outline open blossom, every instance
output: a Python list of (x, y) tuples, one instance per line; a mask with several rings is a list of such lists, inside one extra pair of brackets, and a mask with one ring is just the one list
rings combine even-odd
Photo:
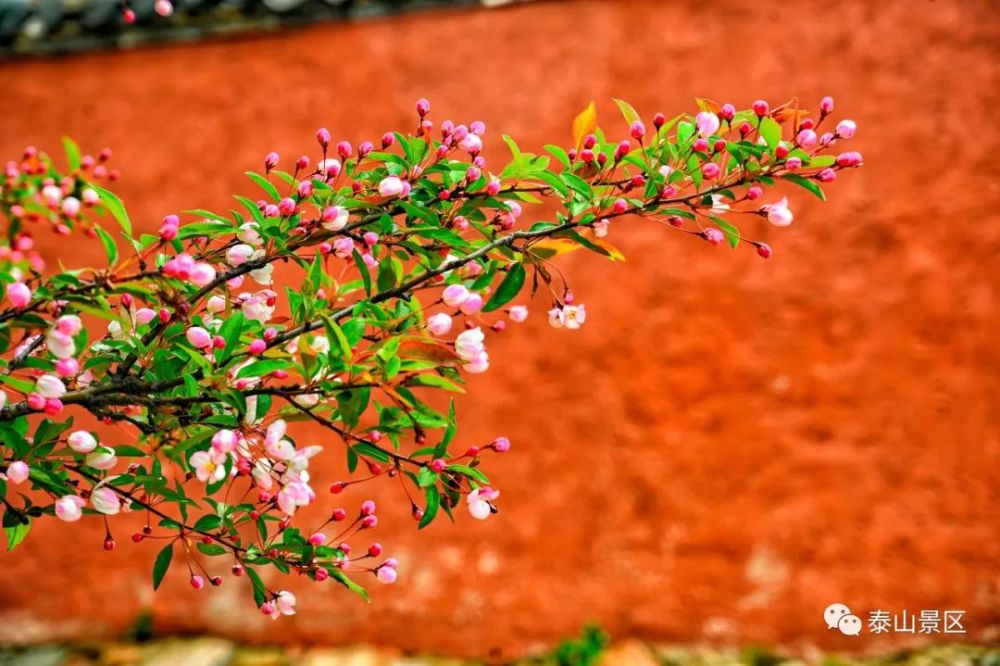
[(89, 453), (93, 451), (97, 448), (98, 442), (96, 438), (89, 432), (82, 430), (78, 430), (71, 433), (67, 438), (67, 442), (71, 449), (79, 453)]
[(346, 236), (342, 236), (333, 241), (333, 247), (335, 256), (344, 259), (351, 257), (354, 250), (354, 241), (350, 238)]
[(713, 194), (711, 197), (712, 205), (709, 211), (715, 214), (722, 214), (728, 212), (730, 209), (730, 205), (725, 201), (722, 194)]
[(277, 497), (278, 507), (287, 515), (293, 515), (298, 507), (306, 506), (312, 502), (315, 498), (315, 493), (306, 482), (299, 480), (294, 480), (285, 484), (278, 493)]
[(118, 495), (111, 489), (104, 485), (93, 490), (91, 496), (91, 503), (98, 512), (108, 515), (113, 515), (118, 514), (121, 508), (121, 501)]
[(461, 359), (468, 360), (472, 360), (485, 350), (484, 341), (486, 336), (479, 327), (466, 330), (459, 334), (455, 341), (456, 352)]
[(234, 431), (227, 429), (223, 429), (216, 432), (213, 436), (211, 441), (213, 450), (219, 454), (227, 454), (235, 449), (238, 441), (237, 435)]
[(279, 591), (274, 602), (274, 610), (270, 615), (272, 619), (276, 620), (281, 615), (294, 615), (296, 612), (295, 608), (297, 600), (293, 593), (286, 591)]
[(54, 502), (55, 513), (58, 518), (66, 522), (77, 522), (82, 516), (82, 509), (86, 503), (82, 497), (75, 495), (65, 495)]
[(470, 513), (476, 519), (483, 520), (487, 518), (493, 513), (494, 509), (491, 502), (501, 495), (499, 491), (485, 486), (470, 492), (467, 496), (467, 506)]
[(719, 118), (715, 113), (707, 112), (701, 112), (695, 117), (695, 122), (699, 136), (703, 137), (707, 137), (716, 133), (720, 127), (721, 123)]
[(16, 485), (21, 483), (28, 479), (30, 474), (30, 469), (26, 463), (18, 460), (19, 461), (14, 461), (9, 464), (6, 471), (6, 480), (10, 483)]
[(600, 238), (607, 237), (610, 223), (609, 219), (603, 218), (592, 223), (592, 227), (595, 237)]
[(246, 318), (262, 323), (266, 323), (273, 317), (275, 309), (275, 293), (270, 290), (263, 290), (253, 294), (243, 293), (238, 297), (243, 313)]
[(787, 198), (783, 198), (776, 203), (767, 205), (761, 208), (761, 211), (766, 214), (768, 221), (776, 226), (783, 227), (790, 225), (793, 220), (793, 215), (788, 206)]
[(254, 222), (248, 222), (241, 225), (239, 230), (236, 235), (239, 240), (253, 246), (260, 246), (264, 241), (260, 235), (258, 225)]
[(213, 450), (212, 452), (204, 451), (198, 451), (191, 456), (190, 463), (199, 481), (206, 483), (218, 482), (224, 478), (226, 473), (224, 464), (225, 456)]
[(586, 319), (585, 305), (568, 305), (559, 306), (549, 310), (549, 324), (555, 328), (566, 328), (572, 330), (579, 329)]

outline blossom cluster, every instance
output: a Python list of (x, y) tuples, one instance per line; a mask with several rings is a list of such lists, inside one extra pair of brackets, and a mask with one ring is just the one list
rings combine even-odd
[[(643, 218), (713, 245), (750, 246), (764, 259), (772, 256), (770, 245), (743, 235), (736, 219), (785, 227), (795, 220), (786, 194), (766, 195), (786, 183), (825, 198), (823, 187), (863, 162), (860, 153), (839, 149), (857, 130), (850, 119), (832, 124), (833, 101), (826, 97), (812, 115), (793, 102), (774, 107), (760, 100), (745, 110), (701, 100), (696, 115), (653, 116), (648, 127), (631, 105), (617, 101), (629, 129), (626, 138), (610, 139), (597, 127), (593, 105), (575, 118), (573, 146), (546, 145), (544, 156), (528, 153), (504, 135), (512, 160), (497, 167), (486, 161), (484, 123), (431, 122), (429, 102), (418, 100), (414, 134), (392, 132), (355, 146), (319, 128), (314, 149), (292, 160), (269, 152), (249, 178), (259, 190), (224, 215), (200, 209), (166, 215), (153, 233), (135, 233), (123, 203), (106, 186), (117, 178), (106, 149), (95, 159), (65, 140), (67, 172), (32, 147), (6, 165), (0, 189), (0, 278), (5, 298), (0, 315), (0, 485), (9, 549), (25, 538), (33, 521), (47, 515), (70, 523), (95, 514), (108, 525), (104, 548), (116, 547), (108, 516), (141, 510), (148, 521), (130, 540), (167, 539), (153, 563), (154, 588), (163, 580), (177, 550), (183, 553), (193, 588), (223, 583), (204, 566), (207, 558), (229, 558), (233, 575), (249, 577), (258, 608), (272, 619), (295, 613), (295, 595), (266, 587), (257, 571), (268, 566), (364, 592), (356, 578), (366, 574), (383, 583), (396, 582), (398, 563), (373, 542), (354, 552), (349, 539), (364, 539), (380, 522), (372, 500), (362, 500), (352, 521), (346, 508), (324, 509), (322, 499), (380, 479), (395, 479), (419, 528), (461, 506), (474, 519), (495, 515), (500, 494), (481, 468), (488, 457), (511, 449), (506, 437), (458, 448), (455, 409), (439, 412), (426, 399), (434, 391), (461, 391), (467, 376), (491, 370), (489, 340), (528, 318), (540, 298), (550, 326), (576, 331), (587, 322), (587, 311), (552, 264), (556, 256), (580, 248), (613, 260), (622, 256), (609, 239), (627, 231), (626, 218)], [(33, 242), (45, 230), (96, 239), (107, 253), (107, 267), (49, 270)], [(344, 453), (345, 479), (320, 482), (309, 466), (332, 447)], [(325, 438), (302, 445), (294, 441), (290, 421), (309, 421)], [(530, 220), (525, 209), (547, 200), (559, 208), (551, 221)], [(108, 423), (132, 433), (128, 442), (109, 442)], [(288, 278), (275, 275), (278, 264), (287, 264)]]

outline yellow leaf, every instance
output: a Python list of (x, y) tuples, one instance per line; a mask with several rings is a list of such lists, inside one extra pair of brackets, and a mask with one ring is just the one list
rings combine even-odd
[(609, 258), (613, 261), (625, 261), (625, 256), (615, 245), (605, 239), (596, 237), (592, 229), (588, 229), (580, 230), (580, 234), (585, 237), (593, 244), (603, 249), (609, 254)]
[(574, 146), (578, 148), (586, 135), (592, 133), (596, 128), (596, 106), (592, 100), (587, 107), (574, 118), (572, 128), (574, 142)]
[(704, 98), (695, 98), (696, 105), (698, 106), (701, 111), (709, 112), (718, 115), (721, 110), (721, 106), (712, 100)]
[(582, 246), (574, 240), (566, 239), (556, 239), (550, 238), (532, 244), (529, 249), (529, 253), (545, 259), (549, 259), (555, 256), (571, 252), (580, 249)]

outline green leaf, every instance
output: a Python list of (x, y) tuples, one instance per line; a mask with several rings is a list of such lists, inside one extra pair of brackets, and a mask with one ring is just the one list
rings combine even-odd
[(464, 465), (458, 465), (456, 464), (447, 466), (447, 471), (456, 472), (474, 479), (478, 482), (484, 484), (489, 484), (489, 478), (477, 469)]
[(636, 110), (626, 101), (615, 98), (612, 99), (617, 105), (628, 124), (630, 125), (637, 120), (639, 120), (640, 117)]
[(81, 153), (79, 147), (71, 138), (65, 136), (61, 138), (70, 171), (75, 171), (81, 167)]
[(241, 378), (253, 376), (265, 376), (275, 371), (295, 367), (295, 363), (284, 359), (265, 359), (248, 364), (241, 368), (237, 374), (237, 378)]
[(773, 150), (777, 147), (781, 139), (782, 132), (780, 124), (769, 116), (762, 119), (760, 125), (760, 134), (765, 140), (769, 148)]
[(155, 559), (153, 571), (153, 587), (154, 591), (159, 587), (171, 563), (173, 552), (173, 543), (170, 543), (162, 549)]
[(426, 497), (426, 506), (424, 510), (424, 514), (421, 519), (418, 525), (419, 530), (430, 524), (434, 519), (438, 511), (440, 504), (440, 494), (436, 486), (430, 486), (425, 489)]
[(736, 226), (717, 216), (709, 215), (710, 219), (721, 229), (726, 236), (730, 246), (733, 248), (737, 247), (740, 241), (740, 232)]
[(118, 256), (118, 250), (114, 239), (102, 228), (100, 226), (94, 225), (94, 229), (98, 235), (104, 247), (106, 253), (108, 257), (109, 265), (113, 266), (117, 262)]
[(274, 201), (277, 201), (281, 199), (280, 194), (275, 186), (262, 176), (252, 171), (248, 171), (244, 173), (271, 196)]
[(371, 444), (365, 442), (361, 442), (353, 446), (353, 449), (360, 455), (378, 460), (382, 462), (390, 462), (391, 458), (386, 452)]
[(18, 544), (22, 542), (29, 532), (31, 525), (30, 521), (23, 523), (19, 523), (13, 526), (3, 527), (7, 537), (7, 550), (12, 551)]
[(267, 589), (257, 572), (248, 566), (249, 567), (245, 567), (245, 571), (252, 585), (254, 601), (259, 608), (267, 599)]
[(495, 292), (491, 296), (483, 308), (483, 312), (490, 312), (498, 309), (513, 299), (520, 291), (525, 281), (526, 271), (524, 267), (521, 263), (514, 263), (509, 270)]
[(826, 196), (819, 184), (812, 180), (808, 179), (796, 174), (785, 174), (782, 178), (796, 184), (809, 191), (821, 200), (826, 202)]
[(244, 322), (244, 316), (242, 312), (237, 312), (228, 318), (221, 326), (219, 333), (225, 341), (225, 346), (221, 353), (216, 356), (217, 360), (223, 362), (231, 357), (233, 352), (239, 343), (240, 337)]
[(112, 192), (96, 184), (90, 183), (89, 186), (97, 192), (104, 206), (112, 216), (119, 224), (125, 233), (127, 238), (132, 239), (132, 226), (130, 220), (123, 204), (119, 198)]

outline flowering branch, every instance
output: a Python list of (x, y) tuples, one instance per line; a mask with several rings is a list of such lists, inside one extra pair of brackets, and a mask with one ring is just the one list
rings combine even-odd
[[(262, 194), (258, 201), (240, 195), (227, 215), (200, 210), (164, 217), (157, 234), (135, 234), (123, 203), (105, 186), (117, 178), (107, 149), (94, 159), (65, 139), (67, 172), (33, 148), (7, 164), (0, 189), (0, 223), (8, 243), (0, 248), (0, 275), (7, 301), (0, 313), (0, 493), (9, 550), (25, 538), (33, 521), (48, 514), (72, 523), (86, 515), (146, 511), (147, 526), (133, 541), (165, 540), (152, 568), (154, 588), (161, 583), (177, 551), (183, 552), (193, 587), (223, 582), (205, 571), (204, 558), (229, 556), (234, 574), (249, 577), (258, 607), (272, 618), (296, 612), (294, 594), (265, 587), (258, 572), (263, 566), (337, 582), (363, 594), (355, 576), (368, 574), (387, 584), (396, 581), (397, 563), (375, 542), (353, 558), (350, 542), (379, 524), (373, 501), (362, 501), (356, 519), (337, 533), (330, 526), (347, 521), (347, 510), (338, 507), (315, 529), (300, 528), (319, 504), (308, 466), (324, 447), (298, 445), (287, 431), (288, 420), (311, 420), (343, 443), (349, 477), (328, 486), (332, 495), (384, 477), (397, 478), (420, 528), (464, 503), (475, 519), (496, 514), (498, 494), (481, 468), (488, 455), (509, 450), (506, 437), (455, 451), (455, 406), (443, 414), (426, 403), (428, 392), (460, 391), (467, 375), (484, 372), (491, 366), (485, 338), (529, 316), (523, 297), (544, 291), (550, 324), (577, 330), (587, 317), (552, 260), (580, 248), (614, 260), (622, 255), (607, 238), (624, 217), (649, 219), (713, 245), (750, 246), (764, 259), (772, 256), (770, 245), (748, 238), (733, 221), (737, 213), (782, 227), (794, 220), (785, 197), (761, 204), (766, 189), (788, 182), (824, 199), (823, 186), (863, 161), (859, 153), (831, 151), (856, 131), (851, 120), (819, 135), (834, 106), (827, 97), (814, 117), (790, 103), (772, 109), (762, 100), (743, 112), (700, 99), (696, 116), (653, 117), (651, 132), (632, 107), (618, 100), (630, 137), (612, 142), (597, 127), (592, 105), (575, 119), (572, 147), (546, 146), (546, 155), (527, 153), (505, 135), (513, 159), (494, 171), (482, 156), (484, 124), (431, 123), (427, 101), (418, 102), (415, 134), (386, 133), (379, 144), (333, 143), (327, 129), (317, 131), (318, 157), (300, 156), (289, 171), (279, 170), (280, 156), (268, 153), (261, 173), (247, 173)], [(46, 227), (60, 235), (79, 234), (102, 243), (108, 267), (50, 272), (34, 247), (34, 235)], [(107, 444), (101, 432), (74, 427), (76, 417), (83, 413), (136, 431), (129, 443)], [(553, 220), (525, 223), (524, 207), (547, 201), (558, 207)], [(278, 291), (272, 271), (285, 263), (296, 287)], [(109, 528), (104, 547), (116, 547)]]

